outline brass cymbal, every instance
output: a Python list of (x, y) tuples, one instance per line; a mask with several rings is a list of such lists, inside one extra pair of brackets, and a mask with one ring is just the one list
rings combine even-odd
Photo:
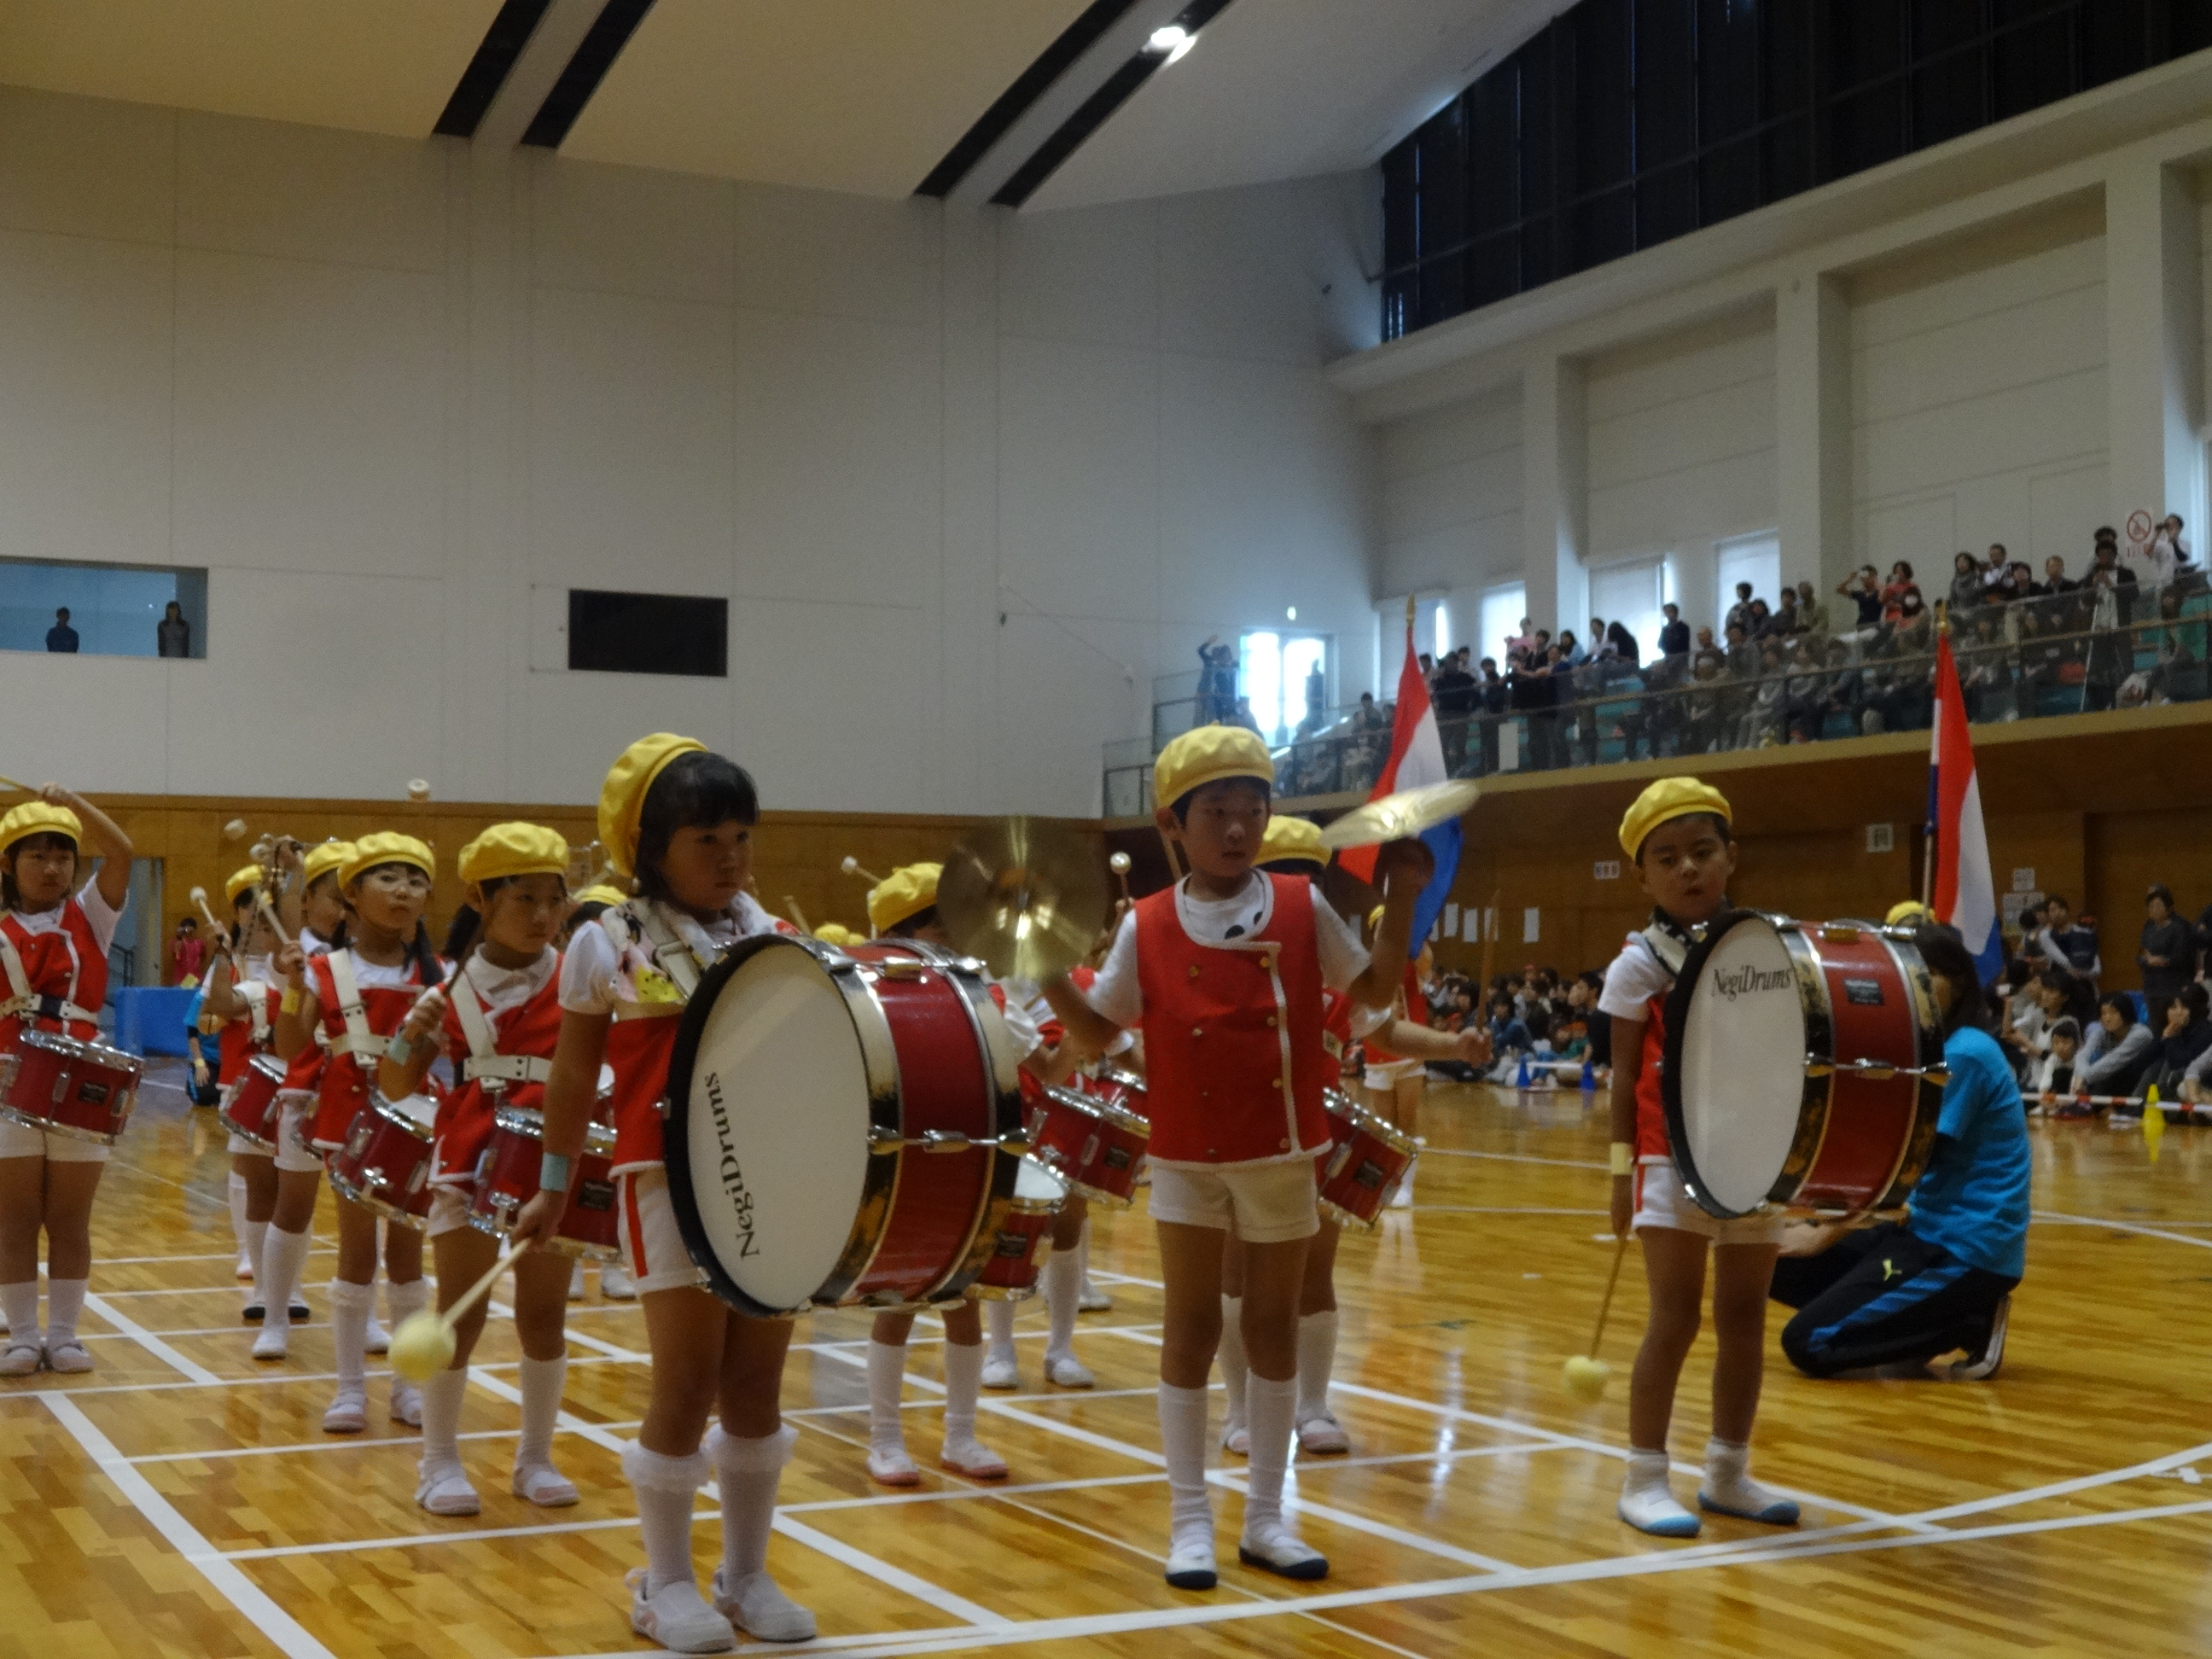
[(1091, 948), (1108, 914), (1106, 884), (1094, 849), (1073, 833), (1054, 824), (1012, 817), (978, 827), (948, 852), (939, 882), (937, 906), (941, 923), (954, 947), (984, 961), (995, 976), (1038, 980), (1067, 970), (1081, 961)]
[(1462, 815), (1473, 806), (1480, 791), (1475, 780), (1455, 780), (1397, 792), (1360, 805), (1324, 827), (1319, 835), (1322, 846), (1333, 850), (1357, 848), (1415, 836), (1428, 829)]

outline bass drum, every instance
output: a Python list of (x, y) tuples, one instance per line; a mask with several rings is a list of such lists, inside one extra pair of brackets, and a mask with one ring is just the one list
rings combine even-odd
[(979, 963), (918, 941), (878, 942), (844, 950), (792, 935), (763, 935), (740, 942), (705, 975), (683, 1015), (670, 1066), (664, 1152), (672, 1205), (690, 1253), (721, 1300), (756, 1317), (792, 1315), (811, 1306), (900, 1306), (956, 1298), (984, 1271), (1014, 1199), (1023, 1113), (1017, 1055)]
[(1722, 913), (1688, 953), (1667, 1008), (1662, 1097), (1674, 1161), (1698, 1206), (1720, 1218), (1737, 1218), (1771, 1205), (1839, 1215), (1902, 1206), (1931, 1152), (1944, 1088), (1943, 1037), (1929, 972), (1906, 931), (1858, 922), (1809, 923), (1748, 910)]

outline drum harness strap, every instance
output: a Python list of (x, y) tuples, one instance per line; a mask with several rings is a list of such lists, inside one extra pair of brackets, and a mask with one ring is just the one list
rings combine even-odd
[[(0, 1005), (0, 1018), (27, 1014), (33, 1018), (61, 1022), (77, 1021), (96, 1024), (96, 1015), (82, 1008), (64, 998), (38, 994), (32, 991), (25, 966), (14, 942), (4, 929), (0, 929), (0, 967), (3, 967), (12, 996)], [(72, 940), (70, 945), (74, 966), (75, 946)], [(75, 975), (73, 971), (70, 988), (75, 989)]]
[(1662, 913), (1655, 909), (1652, 922), (1638, 933), (1655, 956), (1671, 975), (1678, 978), (1695, 941), (1692, 934)]
[(270, 1039), (271, 1026), (269, 1012), (270, 988), (263, 981), (245, 973), (245, 961), (234, 957), (232, 994), (245, 1004), (253, 1045), (265, 1048)]
[(544, 1083), (551, 1076), (552, 1060), (544, 1056), (503, 1054), (498, 1051), (494, 1033), (465, 966), (454, 975), (452, 1003), (468, 1043), (471, 1056), (462, 1064), (463, 1080), (482, 1081), (487, 1095), (500, 1096), (509, 1083), (527, 1082)]
[(605, 912), (600, 918), (603, 927), (613, 917), (625, 935), (614, 941), (625, 951), (641, 935), (649, 946), (653, 963), (678, 993), (678, 1002), (668, 1006), (672, 1012), (689, 1003), (704, 972), (720, 955), (702, 928), (685, 916), (677, 918), (673, 927), (658, 903), (645, 898)]
[(389, 1039), (371, 1034), (351, 965), (349, 951), (332, 951), (326, 957), (339, 1000), (339, 1012), (346, 1034), (331, 1043), (331, 1053), (352, 1054), (362, 1063), (384, 1056), (389, 1047)]

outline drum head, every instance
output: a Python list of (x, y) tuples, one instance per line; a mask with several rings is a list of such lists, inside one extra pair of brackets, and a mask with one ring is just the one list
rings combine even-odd
[(1066, 1182), (1027, 1158), (1018, 1162), (1013, 1194), (1017, 1200), (1057, 1203), (1064, 1200), (1067, 1191)]
[(767, 935), (738, 946), (704, 978), (686, 1012), (669, 1074), (672, 1109), (665, 1148), (672, 1199), (690, 1251), (723, 1299), (747, 1312), (765, 1316), (803, 1309), (841, 1261), (860, 1203), (869, 1164), (870, 1086), (860, 1043), (843, 996), (808, 948)]
[(1704, 940), (1690, 952), (1670, 1002), (1663, 1090), (1674, 1159), (1701, 1207), (1726, 1218), (1748, 1214), (1765, 1200), (1783, 1170), (1795, 1140), (1804, 1089), (1807, 1043), (1804, 1008), (1790, 952), (1774, 921), (1754, 912), (1741, 911), (1717, 918)]

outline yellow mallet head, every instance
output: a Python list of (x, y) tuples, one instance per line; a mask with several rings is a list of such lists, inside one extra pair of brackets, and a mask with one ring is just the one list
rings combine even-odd
[(438, 1314), (424, 1309), (407, 1316), (391, 1334), (387, 1358), (392, 1372), (403, 1380), (419, 1385), (450, 1365), (457, 1350), (453, 1329)]
[[(1577, 1356), (1565, 1360), (1561, 1375), (1562, 1387), (1569, 1395), (1585, 1403), (1595, 1403), (1602, 1398), (1610, 1376), (1610, 1367), (1603, 1362), (1584, 1356)], [(396, 1357), (398, 1351), (396, 1337), (392, 1352)]]

